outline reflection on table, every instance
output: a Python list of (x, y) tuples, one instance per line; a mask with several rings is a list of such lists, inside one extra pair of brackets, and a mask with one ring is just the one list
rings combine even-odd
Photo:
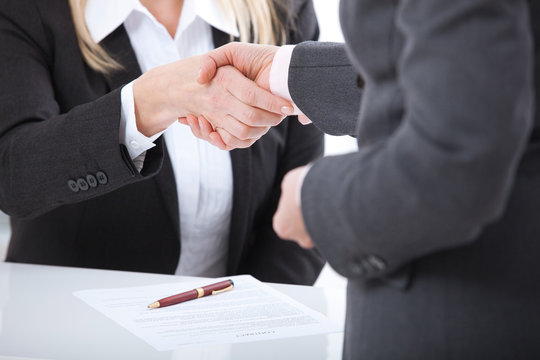
[[(193, 278), (164, 275), (20, 264), (0, 263), (0, 356), (51, 359), (209, 359), (217, 360), (235, 359), (281, 359), (312, 359), (316, 360), (341, 359), (342, 333), (229, 345), (197, 346), (170, 351), (158, 352), (137, 337), (93, 309), (72, 295), (75, 290), (137, 286), (193, 280)], [(328, 315), (334, 321), (342, 325), (344, 293), (341, 289), (326, 289), (278, 284), (269, 285), (317, 311)]]

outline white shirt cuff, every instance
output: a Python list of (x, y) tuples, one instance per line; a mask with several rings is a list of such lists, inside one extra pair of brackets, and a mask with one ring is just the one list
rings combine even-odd
[(270, 85), (270, 89), (273, 94), (291, 102), (294, 108), (294, 115), (303, 115), (294, 102), (290, 94), (288, 86), (289, 67), (295, 45), (284, 45), (279, 48), (274, 57), (271, 68), (269, 81)]
[(133, 89), (133, 81), (123, 87), (121, 91), (121, 115), (119, 137), (119, 143), (125, 145), (132, 160), (134, 160), (142, 155), (148, 150), (155, 146), (154, 141), (164, 132), (160, 132), (150, 137), (148, 137), (139, 132), (137, 128), (134, 104)]

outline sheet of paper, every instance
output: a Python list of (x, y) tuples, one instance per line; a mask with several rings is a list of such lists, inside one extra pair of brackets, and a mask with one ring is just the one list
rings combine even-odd
[(332, 323), (324, 316), (248, 275), (229, 277), (236, 284), (233, 290), (212, 296), (208, 296), (167, 307), (148, 310), (147, 305), (161, 298), (217, 282), (228, 278), (193, 282), (188, 282), (116, 289), (101, 289), (76, 291), (74, 295), (145, 341), (159, 351), (173, 350), (184, 346), (208, 344), (247, 342), (343, 331), (340, 327)]

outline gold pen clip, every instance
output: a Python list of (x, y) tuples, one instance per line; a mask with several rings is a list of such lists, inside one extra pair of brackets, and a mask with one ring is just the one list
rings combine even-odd
[(233, 289), (233, 285), (231, 285), (223, 289), (215, 291), (212, 291), (212, 295), (214, 295), (224, 292), (229, 291)]

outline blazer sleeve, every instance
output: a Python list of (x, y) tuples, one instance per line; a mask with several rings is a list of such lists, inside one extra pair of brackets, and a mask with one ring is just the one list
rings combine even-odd
[[(401, 125), (393, 134), (383, 141), (364, 146), (356, 153), (322, 159), (316, 162), (307, 175), (302, 190), (302, 206), (304, 218), (311, 237), (333, 267), (346, 277), (359, 279), (385, 275), (414, 259), (433, 252), (469, 244), (482, 229), (501, 215), (512, 186), (515, 172), (532, 124), (533, 55), (527, 2), (500, 0), (462, 0), (458, 1), (400, 0), (395, 21), (405, 40), (404, 50), (397, 57), (398, 81), (406, 95)], [(313, 49), (311, 61), (317, 61), (318, 45), (305, 45), (305, 56)], [(312, 72), (311, 78), (315, 83), (320, 75), (311, 70), (291, 67), (291, 72)], [(297, 98), (312, 92), (298, 90)], [(343, 84), (333, 83), (335, 89)], [(347, 113), (353, 119), (357, 114)]]
[[(280, 239), (273, 230), (272, 219), (277, 207), (281, 192), (281, 182), (285, 174), (290, 170), (308, 163), (322, 156), (324, 152), (324, 138), (322, 133), (312, 125), (302, 126), (294, 116), (286, 120), (287, 133), (285, 146), (280, 158), (274, 186), (269, 201), (255, 227), (255, 240), (240, 271), (251, 274), (262, 281), (284, 283), (311, 285), (315, 282), (325, 262), (318, 250), (304, 250), (294, 243)], [(312, 0), (293, 3), (295, 12), (297, 21), (289, 37), (290, 43), (309, 39), (317, 40), (319, 32)]]
[(362, 98), (363, 80), (353, 67), (349, 59), (344, 44), (323, 42), (318, 43), (309, 41), (297, 45), (293, 52), (289, 69), (288, 83), (291, 97), (300, 110), (319, 128), (325, 133), (333, 135), (356, 135), (357, 116)]
[[(121, 107), (120, 90), (116, 90), (92, 102), (75, 107), (63, 113), (55, 98), (55, 90), (51, 75), (53, 54), (36, 5), (33, 1), (22, 0), (18, 1), (3, 1), (0, 6), (0, 94), (0, 209), (13, 217), (33, 217), (65, 204), (76, 203), (114, 190), (154, 174), (160, 169), (162, 158), (161, 146), (149, 153), (145, 169), (141, 175), (136, 170), (125, 148), (119, 145), (119, 126)], [(88, 175), (100, 178), (97, 186), (75, 192), (68, 185), (69, 181), (87, 180)]]

